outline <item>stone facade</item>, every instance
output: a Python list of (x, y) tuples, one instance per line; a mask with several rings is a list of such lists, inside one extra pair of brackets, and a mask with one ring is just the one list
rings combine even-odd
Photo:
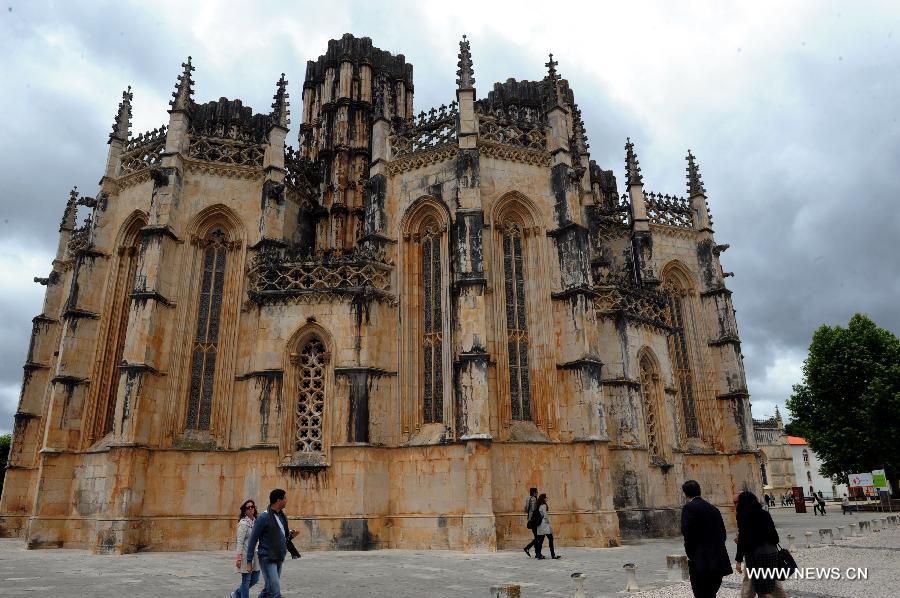
[(412, 65), (350, 34), (329, 43), (326, 54), (306, 64), (298, 150), (285, 146), (289, 126), (287, 80), (279, 79), (271, 112), (258, 115), (238, 100), (194, 103), (191, 59), (178, 79), (167, 125), (137, 137), (130, 135), (131, 91), (124, 92), (109, 143), (109, 157), (99, 191), (93, 199), (72, 191), (60, 228), (60, 239), (42, 312), (35, 320), (0, 511), (1, 533), (25, 537), (30, 547), (69, 546), (106, 552), (230, 547), (237, 507), (248, 496), (264, 502), (271, 487), (284, 487), (305, 548), (442, 548), (481, 551), (519, 545), (529, 536), (521, 510), (530, 485), (549, 494), (559, 544), (609, 547), (624, 537), (677, 533), (683, 480), (698, 478), (707, 497), (727, 509), (734, 489), (760, 484), (739, 337), (724, 273), (697, 164), (688, 152), (687, 198), (645, 192), (634, 145), (627, 143), (625, 189), (620, 195), (614, 174), (591, 161), (580, 109), (551, 56), (543, 81), (506, 80), (478, 99), (468, 40), (460, 42), (456, 101), (414, 116)]
[(754, 437), (759, 451), (759, 464), (764, 493), (774, 497), (780, 502), (781, 496), (792, 494), (792, 487), (797, 485), (792, 457), (791, 448), (788, 443), (788, 437), (785, 432), (780, 412), (776, 406), (776, 412), (774, 416), (765, 420), (753, 420), (753, 427)]

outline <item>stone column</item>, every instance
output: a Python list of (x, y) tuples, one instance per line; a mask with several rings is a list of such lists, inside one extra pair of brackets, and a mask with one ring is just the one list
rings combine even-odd
[(492, 489), (492, 466), (490, 456), (491, 440), (468, 440), (465, 447), (466, 493), (466, 507), (463, 519), (463, 549), (467, 552), (492, 552), (496, 550), (496, 522), (493, 510)]

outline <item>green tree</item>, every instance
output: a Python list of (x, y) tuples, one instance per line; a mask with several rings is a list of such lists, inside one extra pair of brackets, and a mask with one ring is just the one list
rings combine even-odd
[(0, 493), (2, 493), (3, 485), (11, 442), (11, 434), (8, 433), (0, 436)]
[(855, 314), (846, 327), (822, 325), (814, 334), (803, 369), (803, 383), (795, 385), (787, 404), (798, 429), (803, 431), (810, 447), (822, 460), (821, 474), (845, 480), (848, 474), (884, 468), (897, 493), (897, 477), (900, 472), (900, 390), (900, 340), (888, 330), (880, 328), (866, 315)]
[(784, 424), (784, 429), (786, 434), (791, 436), (804, 437), (805, 433), (801, 427), (798, 421), (793, 420)]

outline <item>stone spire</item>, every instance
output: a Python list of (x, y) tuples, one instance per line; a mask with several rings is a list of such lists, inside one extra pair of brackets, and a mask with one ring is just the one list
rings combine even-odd
[(553, 54), (549, 53), (549, 61), (545, 65), (548, 69), (548, 74), (545, 80), (547, 80), (551, 87), (549, 91), (550, 95), (550, 103), (549, 108), (559, 107), (562, 108), (563, 104), (560, 87), (560, 79), (556, 70), (558, 62), (553, 60)]
[(70, 192), (70, 195), (65, 207), (63, 216), (59, 228), (59, 232), (67, 231), (71, 232), (75, 229), (77, 213), (77, 206), (79, 197), (79, 193), (75, 185)]
[(559, 63), (553, 60), (553, 54), (549, 52), (549, 62), (544, 64), (548, 69), (548, 78), (551, 83), (555, 85), (558, 84), (559, 78), (556, 69)]
[(192, 101), (194, 80), (192, 81), (191, 72), (195, 70), (191, 63), (190, 55), (186, 63), (182, 63), (183, 71), (181, 75), (179, 75), (175, 90), (172, 94), (173, 99), (170, 103), (171, 111), (187, 111)]
[(271, 116), (271, 124), (286, 129), (290, 121), (289, 116), (290, 114), (287, 87), (288, 82), (285, 78), (285, 74), (283, 72), (277, 83), (277, 88), (273, 100)]
[(689, 149), (686, 157), (688, 164), (686, 171), (687, 185), (688, 196), (701, 195), (705, 196), (706, 192), (700, 173), (699, 168), (695, 161), (695, 157)]
[(626, 173), (626, 185), (630, 187), (636, 185), (643, 185), (642, 177), (638, 159), (634, 149), (634, 144), (627, 138), (625, 147), (626, 151), (626, 159), (625, 163)]
[(459, 89), (470, 89), (474, 87), (475, 82), (473, 64), (470, 49), (470, 43), (467, 39), (467, 35), (463, 35), (462, 39), (459, 43), (460, 48), (456, 83)]
[(110, 140), (115, 139), (126, 142), (130, 136), (131, 121), (132, 115), (132, 107), (131, 102), (133, 98), (130, 85), (127, 90), (122, 92), (122, 100), (118, 106), (117, 114), (112, 129)]

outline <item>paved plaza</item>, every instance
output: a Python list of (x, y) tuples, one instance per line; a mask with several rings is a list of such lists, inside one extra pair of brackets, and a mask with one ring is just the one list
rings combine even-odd
[[(624, 596), (625, 578), (622, 565), (631, 561), (637, 565), (641, 592), (626, 595), (641, 598), (691, 596), (687, 584), (668, 584), (664, 556), (683, 552), (680, 538), (636, 542), (610, 549), (560, 548), (561, 560), (534, 561), (519, 551), (505, 551), (489, 554), (470, 554), (448, 551), (387, 550), (367, 552), (307, 552), (302, 559), (286, 562), (283, 578), (284, 596), (323, 597), (352, 597), (385, 596), (399, 598), (487, 596), (491, 585), (502, 583), (520, 583), (523, 596), (572, 596), (576, 590), (570, 575), (577, 571), (587, 573), (586, 596)], [(52, 596), (81, 597), (127, 596), (133, 598), (168, 596), (226, 596), (237, 581), (231, 552), (143, 553), (119, 556), (96, 556), (81, 550), (25, 550), (22, 540), (0, 540), (0, 596)], [(795, 581), (788, 584), (791, 595), (809, 598), (832, 596), (873, 598), (892, 595), (900, 584), (900, 528), (893, 527), (855, 539), (838, 541), (835, 546), (820, 546), (818, 528), (875, 518), (878, 514), (829, 515), (825, 518), (795, 514), (783, 508), (772, 511), (785, 545), (788, 532), (797, 536), (797, 559), (800, 567), (869, 567), (869, 581)], [(739, 578), (726, 579), (719, 597), (738, 597)], [(805, 530), (814, 531), (815, 549), (802, 549)], [(729, 550), (733, 557), (734, 546), (729, 538)]]

